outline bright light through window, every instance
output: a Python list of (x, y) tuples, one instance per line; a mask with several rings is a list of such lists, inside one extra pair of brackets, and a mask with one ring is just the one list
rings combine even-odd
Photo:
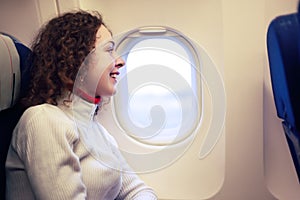
[[(127, 64), (127, 73), (134, 69), (141, 66), (157, 64), (164, 66), (169, 67), (174, 70), (182, 76), (191, 86), (191, 65), (188, 55), (183, 47), (178, 43), (168, 39), (148, 39), (140, 42), (136, 45), (132, 49), (129, 54), (126, 62)], [(149, 88), (150, 92), (153, 89)]]
[[(193, 123), (197, 117), (197, 110), (195, 106), (195, 96), (193, 85), (192, 75), (194, 69), (188, 54), (181, 44), (175, 41), (165, 38), (154, 38), (143, 40), (137, 43), (129, 52), (126, 61), (126, 68), (127, 80), (126, 84), (129, 92), (127, 109), (129, 120), (133, 125), (125, 125), (126, 132), (130, 132), (132, 136), (144, 139), (149, 139), (158, 143), (167, 141), (170, 142), (183, 135), (187, 134), (188, 130), (193, 126)], [(156, 133), (155, 121), (164, 127)], [(140, 131), (134, 132), (135, 128), (129, 128), (133, 127), (146, 128)], [(137, 75), (129, 76), (138, 69), (142, 69)], [(151, 112), (157, 106), (162, 110)], [(137, 79), (143, 79), (142, 83), (137, 84)], [(163, 119), (163, 124), (158, 122)], [(182, 116), (188, 116), (184, 120)], [(154, 128), (146, 129), (151, 126)]]

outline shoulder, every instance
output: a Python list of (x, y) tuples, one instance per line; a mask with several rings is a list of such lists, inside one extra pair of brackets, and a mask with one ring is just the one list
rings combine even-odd
[(62, 113), (62, 111), (56, 106), (49, 104), (40, 104), (42, 105), (38, 105), (30, 107), (27, 109), (26, 109), (21, 118), (21, 119), (26, 118), (27, 120), (33, 118), (47, 116), (45, 117), (49, 117), (55, 114), (61, 115)]
[(71, 143), (79, 137), (75, 129), (73, 121), (65, 115), (65, 113), (58, 107), (53, 105), (47, 104), (42, 104), (40, 105), (34, 106), (27, 109), (23, 114), (17, 125), (14, 130), (13, 138), (14, 142), (18, 143), (22, 141), (34, 140), (38, 141), (41, 140), (51, 140), (55, 138), (58, 140), (63, 140), (67, 139)]
[(25, 111), (21, 117), (19, 122), (19, 126), (26, 126), (30, 124), (45, 124), (45, 123), (49, 124), (54, 125), (57, 123), (63, 123), (69, 121), (68, 119), (62, 110), (56, 106), (48, 104), (43, 104), (39, 105), (30, 107), (26, 110)]

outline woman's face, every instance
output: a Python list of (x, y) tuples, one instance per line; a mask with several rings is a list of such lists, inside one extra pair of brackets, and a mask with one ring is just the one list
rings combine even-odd
[(105, 26), (101, 25), (97, 33), (97, 36), (95, 48), (91, 54), (87, 57), (89, 65), (88, 68), (87, 79), (85, 82), (87, 86), (86, 90), (90, 95), (97, 96), (105, 97), (114, 95), (116, 91), (117, 76), (119, 75), (119, 69), (125, 65), (125, 62), (120, 57), (116, 56), (115, 49), (115, 44), (112, 38), (111, 34)]

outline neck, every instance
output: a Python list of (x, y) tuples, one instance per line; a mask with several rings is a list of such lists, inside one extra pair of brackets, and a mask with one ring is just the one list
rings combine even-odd
[(98, 104), (100, 103), (101, 99), (101, 97), (100, 96), (96, 96), (94, 97), (90, 95), (84, 91), (79, 88), (77, 88), (75, 92), (76, 92), (76, 94), (85, 100), (91, 103)]

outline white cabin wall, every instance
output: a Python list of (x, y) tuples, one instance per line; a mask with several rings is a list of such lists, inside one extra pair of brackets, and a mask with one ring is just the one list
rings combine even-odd
[(288, 1), (283, 0), (245, 1), (223, 0), (224, 37), (224, 73), (228, 105), (227, 109), (226, 126), (226, 175), (224, 186), (219, 194), (212, 199), (275, 199), (294, 200), (299, 199), (299, 185), (288, 149), (281, 124), (281, 121), (277, 118), (271, 86), (268, 63), (267, 60), (266, 37), (267, 29), (271, 20), (279, 15), (288, 14), (296, 11), (298, 0)]
[(80, 8), (79, 1), (80, 0), (56, 0), (57, 4), (57, 7), (58, 13), (62, 13), (70, 11), (72, 11), (76, 10)]
[[(227, 100), (227, 108), (225, 136), (222, 141), (226, 141), (225, 148), (226, 156), (225, 180), (219, 193), (209, 199), (239, 199), (246, 200), (261, 199), (265, 200), (280, 199), (293, 200), (299, 197), (299, 185), (295, 180), (295, 175), (280, 122), (276, 115), (270, 82), (265, 42), (266, 30), (269, 23), (275, 16), (295, 12), (297, 7), (297, 0), (255, 0), (251, 1), (241, 0), (199, 0), (177, 1), (185, 4), (175, 4), (176, 1), (143, 1), (139, 0), (119, 1), (115, 0), (113, 5), (110, 1), (99, 0), (96, 5), (90, 0), (69, 0), (65, 1), (51, 0), (10, 0), (0, 2), (0, 30), (13, 35), (26, 44), (29, 45), (37, 30), (44, 22), (61, 12), (81, 8), (97, 9), (103, 13), (106, 22), (114, 33), (123, 32), (132, 28), (145, 25), (150, 22), (165, 23), (181, 31), (193, 39), (198, 39), (219, 67), (224, 76)], [(169, 2), (158, 7), (155, 13), (146, 13), (136, 6), (143, 3), (147, 7), (155, 8), (161, 2)], [(161, 15), (168, 7), (174, 8), (180, 17), (176, 21), (168, 17), (168, 13)], [(195, 4), (201, 5), (201, 10), (203, 9), (213, 13), (212, 18), (205, 18), (206, 14), (199, 11)], [(129, 6), (132, 12), (122, 12)], [(121, 18), (130, 18), (120, 23)], [(181, 188), (170, 188), (174, 191)], [(215, 19), (223, 18), (221, 22)], [(180, 173), (186, 173), (183, 169)]]
[(56, 0), (0, 0), (0, 31), (7, 33), (17, 38), (23, 43), (29, 47), (34, 37), (41, 26), (52, 18), (56, 16), (60, 13), (68, 11), (75, 10), (79, 8), (79, 4), (78, 0), (62, 0), (64, 1)]
[(163, 0), (165, 1), (155, 0), (150, 1), (144, 0), (129, 0), (125, 1), (113, 0), (109, 1), (101, 0), (91, 0), (87, 1), (83, 0), (79, 0), (80, 7), (89, 10), (98, 10), (103, 16), (105, 22), (112, 31), (114, 35), (117, 35), (141, 26), (152, 25), (166, 25), (183, 32), (186, 35), (195, 41), (206, 49), (216, 63), (221, 69), (223, 65), (222, 38), (222, 21), (220, 20), (222, 16), (222, 6), (219, 0), (193, 0), (185, 1)]
[(5, 32), (15, 37), (23, 43), (28, 46), (30, 46), (33, 39), (40, 27), (47, 21), (58, 14), (57, 6), (55, 0), (28, 0), (24, 1), (16, 0), (2, 0), (0, 3), (0, 31)]
[(226, 130), (226, 170), (225, 181), (221, 190), (213, 199), (241, 199), (245, 200), (262, 199), (267, 200), (274, 199), (265, 186), (263, 170), (263, 106), (263, 69), (264, 47), (264, 18), (265, 6), (264, 1), (258, 0), (250, 1), (242, 0), (238, 1), (234, 0), (223, 0), (224, 52), (224, 76), (226, 89), (227, 103)]
[(49, 1), (28, 0), (24, 1), (16, 0), (2, 0), (0, 3), (0, 31), (5, 32), (15, 37), (28, 46), (29, 46), (34, 36), (39, 28), (42, 24), (48, 17), (50, 14), (52, 17), (52, 13), (56, 13), (56, 7), (54, 1)]
[[(223, 72), (223, 45), (222, 2), (219, 0), (191, 0), (187, 2), (183, 2), (170, 0), (162, 1), (158, 0), (148, 1), (135, 0), (123, 1), (113, 0), (109, 1), (101, 0), (92, 0), (88, 1), (82, 0), (80, 3), (80, 7), (87, 10), (98, 10), (103, 16), (105, 22), (112, 31), (115, 36), (135, 28), (148, 25), (163, 25), (171, 27), (178, 30), (194, 41), (205, 49), (215, 63), (221, 73)], [(225, 138), (224, 133), (212, 152), (202, 160), (199, 159), (199, 153), (201, 145), (203, 141), (203, 132), (205, 132), (207, 127), (203, 126), (199, 132), (199, 136), (194, 142), (191, 148), (176, 162), (153, 173), (140, 175), (146, 182), (156, 190), (161, 199), (205, 199), (215, 195), (222, 187), (224, 178)], [(102, 121), (105, 125), (112, 124), (113, 117)], [(113, 134), (117, 128), (110, 126), (106, 126), (109, 131)], [(118, 142), (124, 143), (123, 140)], [(209, 119), (204, 120), (209, 121)]]
[[(183, 32), (204, 46), (224, 74), (225, 85), (227, 100), (227, 111), (225, 128), (226, 154), (225, 180), (219, 193), (210, 199), (241, 199), (245, 200), (260, 199), (276, 199), (277, 197), (267, 184), (265, 173), (269, 174), (265, 170), (264, 143), (264, 133), (268, 124), (264, 124), (271, 116), (266, 116), (264, 106), (272, 105), (273, 100), (269, 98), (267, 103), (264, 89), (266, 58), (265, 44), (266, 30), (270, 17), (281, 14), (283, 10), (287, 12), (295, 10), (296, 0), (287, 2), (283, 0), (272, 1), (268, 0), (263, 1), (259, 0), (249, 1), (243, 0), (239, 1), (233, 0), (213, 1), (195, 1), (191, 0), (181, 4), (171, 0), (166, 3), (143, 1), (115, 1), (115, 4), (110, 1), (81, 1), (81, 6), (88, 9), (92, 8), (97, 9), (103, 14), (106, 22), (115, 33), (122, 32), (134, 27), (143, 26), (151, 22), (165, 23)], [(175, 11), (182, 18), (170, 18), (169, 8)], [(219, 14), (222, 18), (222, 24), (211, 23)], [(269, 128), (275, 127), (277, 131), (283, 129), (276, 121)], [(276, 179), (270, 179), (272, 184), (278, 183), (279, 188), (282, 183)], [(206, 12), (217, 14), (212, 18), (207, 17)], [(283, 150), (282, 156), (291, 162), (286, 156), (287, 152)], [(278, 143), (284, 143), (284, 138), (278, 138)], [(190, 185), (197, 184), (196, 180), (191, 180)], [(149, 10), (141, 9), (140, 3)], [(216, 8), (221, 6), (221, 11), (216, 12)], [(150, 12), (156, 7), (156, 14)], [(205, 186), (198, 184), (199, 189)], [(213, 43), (211, 38), (217, 38)], [(176, 191), (181, 188), (171, 188)], [(274, 106), (272, 112), (274, 113)]]
[(52, 18), (58, 15), (59, 11), (58, 9), (57, 2), (56, 0), (35, 0), (35, 4), (37, 9), (38, 18), (39, 22), (40, 27)]

